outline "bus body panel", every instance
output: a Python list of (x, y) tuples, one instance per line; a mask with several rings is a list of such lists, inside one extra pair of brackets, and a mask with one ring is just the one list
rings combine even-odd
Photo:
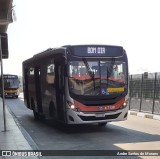
[[(62, 95), (63, 91), (62, 88), (64, 88), (64, 80), (62, 80), (64, 77), (64, 67), (61, 63), (63, 58), (61, 55), (59, 57), (52, 55), (46, 58), (43, 58), (43, 62), (42, 64), (41, 59), (37, 59), (37, 56), (35, 60), (31, 59), (29, 59), (29, 64), (27, 59), (27, 61), (23, 62), (23, 71), (28, 69), (29, 74), (25, 74), (25, 71), (24, 72), (24, 76), (26, 76), (24, 79), (24, 102), (27, 107), (32, 110), (41, 115), (43, 115), (47, 118), (53, 117), (53, 114), (55, 119), (62, 122), (65, 122), (65, 116), (64, 111), (65, 113), (64, 99), (64, 95)], [(54, 73), (49, 71), (54, 64), (55, 71), (54, 69), (55, 76), (54, 83), (52, 83), (51, 75)]]

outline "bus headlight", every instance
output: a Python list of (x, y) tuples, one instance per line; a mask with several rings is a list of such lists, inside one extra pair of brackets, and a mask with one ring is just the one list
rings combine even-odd
[(78, 113), (79, 110), (74, 104), (68, 101), (67, 100), (67, 104), (70, 109), (74, 111), (77, 111)]
[(75, 109), (77, 107), (73, 104), (71, 105), (70, 106), (71, 109)]
[(125, 108), (128, 104), (128, 100), (124, 101), (124, 103), (120, 106), (120, 110), (121, 109)]
[(127, 102), (125, 101), (123, 104), (124, 108), (125, 107), (127, 106)]

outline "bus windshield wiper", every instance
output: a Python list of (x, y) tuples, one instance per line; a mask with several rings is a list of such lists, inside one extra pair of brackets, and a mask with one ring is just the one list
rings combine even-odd
[(108, 88), (109, 76), (110, 78), (113, 71), (113, 67), (115, 62), (115, 60), (116, 59), (112, 58), (111, 62), (109, 66), (108, 68), (107, 66), (107, 86)]
[(94, 91), (95, 89), (95, 79), (94, 75), (95, 75), (93, 71), (91, 69), (86, 59), (87, 58), (82, 58), (83, 61), (87, 69), (87, 71), (89, 75), (93, 81)]

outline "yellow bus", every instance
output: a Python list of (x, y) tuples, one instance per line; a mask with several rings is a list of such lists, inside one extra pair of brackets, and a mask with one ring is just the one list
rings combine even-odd
[(4, 80), (4, 96), (7, 97), (18, 98), (19, 94), (19, 80), (17, 75), (8, 74), (4, 74), (3, 76)]

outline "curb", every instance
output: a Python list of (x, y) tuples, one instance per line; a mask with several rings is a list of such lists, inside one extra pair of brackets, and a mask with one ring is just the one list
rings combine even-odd
[(138, 112), (134, 111), (129, 111), (129, 114), (132, 115), (138, 116), (141, 117), (150, 119), (159, 120), (160, 122), (160, 115), (151, 114), (147, 113)]

